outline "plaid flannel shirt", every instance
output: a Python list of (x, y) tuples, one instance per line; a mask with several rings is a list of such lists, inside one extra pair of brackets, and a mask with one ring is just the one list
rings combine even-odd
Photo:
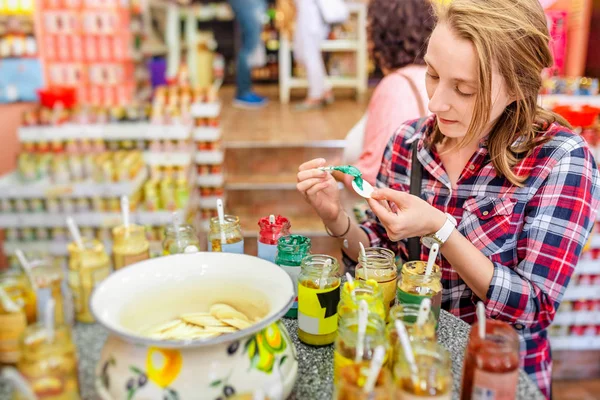
[[(494, 272), (485, 303), (487, 317), (507, 322), (515, 328), (520, 338), (522, 367), (539, 386), (544, 395), (549, 396), (551, 385), (551, 352), (546, 329), (551, 324), (594, 222), (600, 194), (599, 188), (600, 182), (596, 164), (586, 142), (579, 136), (556, 123), (546, 127), (544, 135), (550, 140), (539, 146), (528, 156), (519, 161), (514, 170), (520, 175), (528, 175), (523, 187), (519, 188), (497, 175), (490, 160), (485, 140), (481, 141), (479, 148), (466, 166), (454, 191), (435, 149), (424, 145), (429, 139), (436, 117), (431, 115), (415, 133), (417, 121), (410, 121), (401, 126), (392, 137), (385, 152), (378, 178), (377, 186), (409, 192), (412, 142), (417, 141), (418, 158), (423, 167), (422, 198), (437, 208), (454, 216), (458, 223), (457, 230), (494, 263)], [(442, 257), (443, 308), (471, 325), (475, 321), (477, 297), (448, 262)], [(368, 235), (372, 246), (388, 247), (406, 260), (406, 241), (392, 242), (375, 216), (369, 212), (369, 218), (362, 226)], [(428, 249), (422, 246), (421, 259), (427, 259)]]

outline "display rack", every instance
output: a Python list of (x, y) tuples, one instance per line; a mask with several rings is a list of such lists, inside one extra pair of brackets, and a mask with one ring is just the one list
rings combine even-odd
[[(358, 96), (362, 96), (366, 93), (368, 82), (368, 65), (367, 42), (367, 6), (363, 3), (348, 3), (350, 13), (358, 19), (357, 38), (352, 40), (345, 39), (339, 40), (323, 40), (321, 47), (322, 52), (336, 52), (355, 53), (356, 71), (356, 76), (352, 77), (329, 77), (328, 80), (333, 88), (351, 88), (355, 89)], [(280, 38), (279, 57), (279, 87), (280, 101), (285, 104), (289, 102), (291, 89), (298, 88), (308, 88), (308, 82), (306, 79), (293, 76), (292, 60), (292, 51), (290, 42), (290, 38), (286, 35), (282, 34)]]

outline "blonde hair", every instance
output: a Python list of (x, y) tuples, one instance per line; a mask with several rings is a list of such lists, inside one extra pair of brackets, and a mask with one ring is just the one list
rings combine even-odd
[[(509, 95), (517, 100), (508, 106), (490, 131), (487, 144), (491, 160), (498, 175), (505, 177), (514, 185), (521, 186), (527, 177), (517, 175), (513, 170), (519, 159), (528, 154), (538, 145), (544, 141), (540, 134), (548, 125), (555, 122), (570, 127), (567, 121), (561, 117), (538, 106), (537, 97), (542, 84), (541, 73), (543, 69), (552, 66), (553, 60), (549, 44), (550, 38), (543, 9), (538, 0), (454, 0), (447, 2), (433, 3), (438, 23), (444, 23), (460, 38), (468, 40), (475, 46), (478, 63), (478, 86), (474, 112), (467, 133), (459, 146), (464, 146), (477, 138), (488, 123), (492, 105), (492, 70), (494, 65), (505, 81)], [(444, 138), (436, 124), (432, 144), (440, 143)]]

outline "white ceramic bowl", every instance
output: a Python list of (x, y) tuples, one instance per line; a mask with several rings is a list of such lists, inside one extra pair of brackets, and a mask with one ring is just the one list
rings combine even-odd
[[(297, 373), (297, 358), (295, 349), (284, 326), (278, 321), (288, 310), (294, 299), (293, 283), (287, 274), (274, 264), (251, 256), (225, 253), (197, 253), (168, 256), (144, 261), (115, 272), (100, 284), (93, 293), (90, 304), (93, 315), (111, 333), (103, 349), (96, 375), (96, 388), (104, 399), (138, 398), (191, 399), (215, 399), (237, 393), (250, 393), (259, 389), (268, 394), (270, 399), (287, 397), (291, 392)], [(251, 317), (264, 317), (261, 321), (247, 329), (208, 340), (195, 340), (165, 341), (148, 338), (138, 334), (144, 329), (169, 320), (183, 313), (206, 312), (213, 303), (226, 302)]]

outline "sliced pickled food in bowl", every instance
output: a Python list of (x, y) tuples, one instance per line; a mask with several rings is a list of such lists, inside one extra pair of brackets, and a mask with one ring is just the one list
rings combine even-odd
[(160, 323), (147, 329), (142, 330), (141, 334), (147, 337), (160, 340), (204, 340), (216, 337), (223, 334), (232, 333), (251, 327), (255, 323), (260, 322), (261, 318), (257, 317), (253, 318), (253, 324), (248, 316), (230, 305), (222, 303), (215, 303), (210, 308), (210, 312), (185, 313), (180, 315), (174, 319)]

